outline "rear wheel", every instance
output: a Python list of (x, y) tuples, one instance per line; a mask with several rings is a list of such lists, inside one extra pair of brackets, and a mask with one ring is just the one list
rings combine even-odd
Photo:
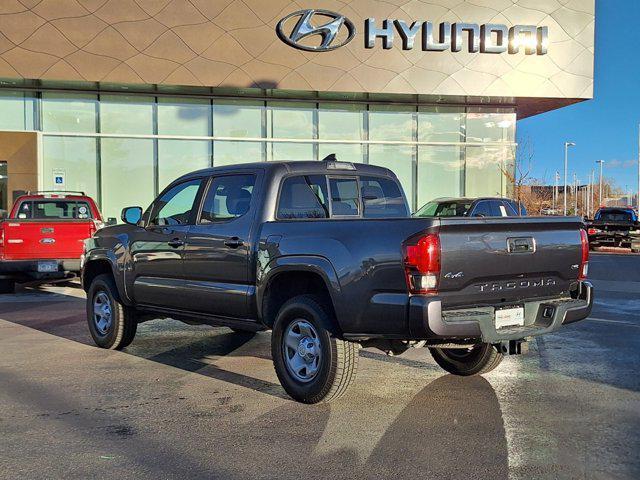
[(275, 369), (282, 386), (291, 397), (300, 402), (311, 404), (322, 402), (328, 402), (340, 397), (344, 394), (355, 377), (358, 359), (358, 344), (339, 339), (326, 329), (326, 325), (331, 325), (332, 319), (320, 299), (310, 295), (300, 295), (286, 302), (280, 310), (273, 327), (271, 351)]
[(118, 291), (111, 275), (104, 274), (96, 277), (91, 284), (87, 296), (86, 310), (89, 329), (95, 343), (102, 348), (118, 350), (123, 348), (130, 344), (135, 336), (137, 328), (137, 322), (135, 310), (122, 304), (119, 299)]
[(14, 281), (10, 279), (1, 279), (0, 282), (0, 294), (7, 294), (14, 293), (15, 289), (15, 281)]
[(487, 373), (497, 367), (503, 359), (503, 354), (497, 351), (493, 345), (486, 343), (482, 343), (469, 348), (430, 348), (430, 352), (438, 365), (445, 370), (455, 375), (466, 376), (477, 375)]

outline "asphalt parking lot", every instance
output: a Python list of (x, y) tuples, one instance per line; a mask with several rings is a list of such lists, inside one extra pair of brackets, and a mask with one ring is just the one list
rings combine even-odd
[(574, 479), (640, 479), (640, 256), (594, 254), (590, 274), (598, 291), (592, 318), (532, 343), (528, 355), (507, 358), (498, 369), (484, 377), (456, 378), (439, 369), (425, 350), (414, 349), (399, 357), (387, 357), (373, 350), (363, 350), (357, 380), (347, 397), (331, 405), (307, 406), (290, 401), (279, 385), (269, 358), (270, 334), (242, 335), (223, 328), (188, 326), (166, 319), (142, 324), (132, 345), (120, 353), (93, 348), (85, 322), (83, 291), (69, 286), (28, 289), (0, 298), (0, 478), (30, 478), (279, 478)]

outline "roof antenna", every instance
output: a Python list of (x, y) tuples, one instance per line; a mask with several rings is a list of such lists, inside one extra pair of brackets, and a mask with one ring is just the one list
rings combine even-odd
[(334, 153), (332, 153), (328, 155), (322, 160), (324, 162), (337, 161), (336, 154)]

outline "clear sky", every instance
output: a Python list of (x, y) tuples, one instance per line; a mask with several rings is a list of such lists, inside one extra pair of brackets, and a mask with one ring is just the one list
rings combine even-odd
[(592, 168), (596, 168), (596, 179), (598, 172), (595, 161), (601, 159), (605, 161), (604, 176), (615, 180), (618, 186), (623, 189), (627, 186), (634, 192), (638, 189), (638, 126), (640, 122), (640, 42), (636, 23), (640, 15), (640, 0), (596, 0), (596, 42), (594, 99), (523, 120), (518, 123), (518, 142), (528, 139), (534, 151), (533, 176), (537, 178), (546, 177), (547, 183), (553, 183), (553, 173), (557, 170), (563, 175), (564, 141), (573, 141), (577, 146), (570, 149), (569, 164), (569, 177), (572, 178), (574, 170), (581, 181), (585, 183)]

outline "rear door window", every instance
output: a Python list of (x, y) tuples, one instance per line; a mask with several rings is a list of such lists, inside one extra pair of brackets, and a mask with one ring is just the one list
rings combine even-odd
[(323, 175), (309, 175), (305, 176), (288, 177), (283, 183), (280, 195), (277, 217), (281, 219), (320, 219), (329, 217), (327, 186), (326, 177)]
[(397, 183), (390, 178), (363, 176), (360, 179), (360, 186), (363, 208), (363, 216), (366, 218), (405, 218), (411, 215), (401, 190)]
[(332, 216), (360, 216), (360, 205), (358, 187), (358, 182), (356, 178), (333, 178), (329, 177), (329, 182), (331, 197)]

